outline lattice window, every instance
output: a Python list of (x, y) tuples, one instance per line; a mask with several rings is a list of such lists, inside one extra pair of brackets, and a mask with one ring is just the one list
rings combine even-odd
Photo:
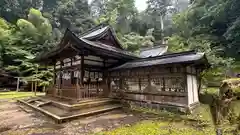
[(94, 74), (94, 72), (90, 72), (90, 77), (91, 79), (95, 79)]
[(112, 90), (116, 91), (120, 89), (120, 79), (118, 78), (112, 78), (111, 81), (110, 85)]
[(163, 79), (162, 77), (158, 77), (150, 79), (152, 80), (152, 85), (156, 87), (158, 91), (163, 91), (164, 90), (164, 86)]
[(143, 91), (145, 91), (145, 90), (148, 85), (148, 78), (140, 78), (140, 83), (142, 92)]
[(183, 78), (184, 77), (165, 77), (165, 89), (166, 91), (181, 92), (185, 92), (185, 88), (184, 86), (185, 82)]
[(74, 71), (74, 77), (79, 78), (80, 76), (80, 72), (78, 71)]
[(71, 59), (69, 58), (67, 58), (63, 60), (64, 65), (63, 66), (63, 67), (67, 67), (71, 66)]
[(64, 71), (62, 78), (66, 80), (70, 80), (71, 78), (71, 72), (69, 71)]
[(132, 91), (139, 91), (140, 90), (139, 86), (139, 82), (138, 78), (131, 78), (127, 79), (127, 83), (126, 81), (128, 87), (127, 90)]
[(86, 71), (85, 69), (84, 74), (84, 78), (89, 78), (90, 76), (89, 75), (89, 71)]

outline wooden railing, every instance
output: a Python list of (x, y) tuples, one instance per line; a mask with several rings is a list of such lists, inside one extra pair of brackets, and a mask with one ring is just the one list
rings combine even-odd
[(47, 95), (53, 96), (56, 97), (64, 98), (69, 99), (76, 99), (80, 100), (84, 99), (93, 98), (101, 97), (103, 94), (103, 90), (100, 85), (99, 83), (94, 83), (90, 84), (84, 84), (84, 86), (80, 86), (79, 84), (71, 86), (65, 86), (61, 88), (60, 88), (56, 85), (54, 85), (50, 87), (48, 87), (47, 91)]

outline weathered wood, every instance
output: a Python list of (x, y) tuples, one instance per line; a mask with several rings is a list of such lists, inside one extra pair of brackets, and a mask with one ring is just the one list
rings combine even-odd
[(16, 91), (18, 92), (19, 90), (20, 78), (21, 77), (17, 77), (17, 87)]
[(166, 90), (165, 78), (164, 77), (162, 78), (163, 84), (163, 91), (167, 91)]
[(141, 79), (139, 78), (138, 80), (139, 90), (142, 91), (141, 84)]
[(60, 66), (60, 82), (59, 86), (60, 85), (59, 87), (61, 90), (63, 81), (62, 76), (63, 76), (62, 71), (62, 67), (63, 63), (64, 62), (60, 61), (61, 65)]
[(82, 87), (84, 84), (84, 71), (85, 73), (84, 66), (84, 55), (81, 55), (81, 64), (80, 73), (81, 77), (80, 78), (80, 83)]
[[(150, 95), (159, 96), (163, 96), (178, 97), (186, 97), (187, 95), (187, 93), (183, 93), (173, 92), (163, 91), (165, 92), (142, 92), (128, 91), (123, 92), (126, 94), (142, 95)], [(115, 92), (117, 91), (113, 91), (111, 92)]]

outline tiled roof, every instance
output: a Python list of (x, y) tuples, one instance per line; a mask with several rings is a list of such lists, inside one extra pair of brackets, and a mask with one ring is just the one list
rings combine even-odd
[(86, 35), (81, 36), (81, 38), (87, 39), (93, 37), (94, 37), (100, 34), (109, 29), (109, 26), (104, 26), (106, 27), (100, 28)]
[(100, 42), (91, 41), (81, 38), (80, 40), (88, 44), (89, 45), (94, 46), (94, 47), (110, 51), (116, 53), (126, 56), (128, 56), (138, 58), (138, 56), (128, 51), (124, 50), (111, 46), (104, 44)]
[(165, 46), (161, 45), (163, 46), (157, 46), (149, 48), (148, 48), (141, 50), (140, 55), (140, 57), (145, 58), (149, 57), (153, 57), (162, 55), (167, 52), (168, 48), (168, 46), (164, 45)]
[[(118, 41), (115, 36), (116, 36), (114, 32), (110, 26), (108, 25), (100, 25), (96, 27), (87, 31), (80, 36), (78, 36), (74, 33), (68, 29), (66, 31), (63, 38), (67, 38), (71, 37), (73, 39), (77, 42), (78, 42), (77, 47), (83, 46), (84, 47), (90, 49), (95, 48), (93, 49), (97, 50), (105, 52), (105, 55), (111, 54), (112, 55), (116, 54), (119, 57), (130, 59), (134, 59), (139, 58), (138, 56), (134, 54), (123, 49)], [(106, 34), (108, 30), (109, 31), (115, 39), (117, 44), (119, 44), (119, 48), (114, 47), (106, 44), (101, 43), (97, 41), (92, 41), (90, 40), (96, 37), (101, 37), (101, 36)], [(64, 49), (62, 46), (59, 45), (57, 46), (48, 52), (46, 52), (40, 55), (35, 58), (35, 61), (38, 61), (45, 60), (59, 53)], [(81, 43), (84, 42), (83, 44)]]
[[(156, 57), (144, 58), (136, 60), (131, 61), (124, 64), (120, 66), (114, 68), (111, 70), (126, 69), (140, 67), (152, 66), (157, 65), (161, 65), (175, 63), (180, 63), (191, 62), (198, 61), (205, 58), (205, 57), (204, 53), (197, 53), (193, 51), (190, 51), (186, 52), (178, 53), (168, 54)], [(207, 60), (205, 59), (206, 61), (204, 62), (207, 62)]]

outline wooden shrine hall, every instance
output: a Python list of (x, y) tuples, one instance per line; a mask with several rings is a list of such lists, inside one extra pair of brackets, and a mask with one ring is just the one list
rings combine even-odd
[(91, 98), (97, 98), (104, 97), (123, 100), (129, 103), (140, 104), (147, 103), (153, 106), (162, 105), (173, 106), (187, 108), (191, 108), (199, 103), (198, 95), (199, 83), (198, 77), (201, 72), (209, 66), (209, 65), (204, 53), (198, 53), (191, 51), (178, 53), (166, 54), (167, 50), (166, 46), (155, 48), (149, 48), (142, 51), (140, 56), (125, 50), (119, 42), (113, 29), (111, 26), (104, 24), (100, 24), (78, 36), (70, 30), (67, 29), (63, 38), (58, 46), (52, 50), (37, 57), (36, 61), (43, 64), (54, 65), (54, 70), (53, 85), (47, 89), (46, 94), (49, 96), (82, 101)]

